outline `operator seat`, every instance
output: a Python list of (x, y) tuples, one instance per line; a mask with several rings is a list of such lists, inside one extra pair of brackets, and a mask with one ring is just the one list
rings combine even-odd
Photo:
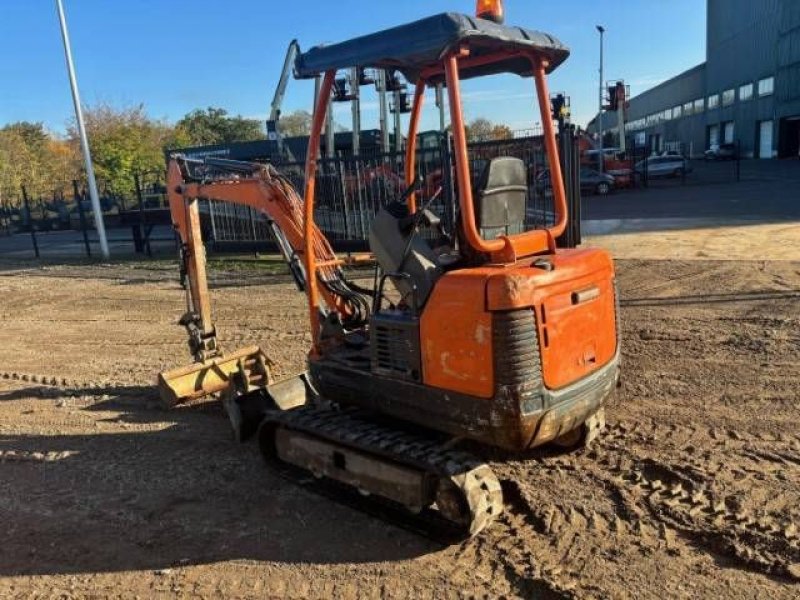
[(404, 202), (394, 201), (378, 212), (371, 224), (369, 238), (370, 249), (384, 273), (387, 274), (407, 305), (420, 309), (425, 304), (436, 282), (442, 276), (445, 267), (426, 240), (415, 231), (412, 224), (413, 218)]
[(475, 215), (477, 228), (484, 239), (495, 239), (501, 236), (523, 233), (525, 229), (526, 206), (528, 190), (526, 168), (523, 160), (513, 157), (497, 157), (488, 162), (482, 174), (477, 187), (475, 201)]

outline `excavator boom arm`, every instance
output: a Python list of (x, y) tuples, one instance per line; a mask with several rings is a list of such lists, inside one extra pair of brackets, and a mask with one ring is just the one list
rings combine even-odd
[[(306, 274), (300, 259), (305, 251), (302, 199), (289, 181), (269, 165), (214, 159), (195, 160), (176, 155), (170, 161), (168, 172), (168, 194), (172, 222), (182, 244), (191, 308), (195, 315), (195, 321), (202, 334), (210, 336), (214, 334), (210, 311), (198, 200), (202, 199), (226, 202), (253, 208), (268, 218), (277, 243), (301, 290), (306, 288)], [(346, 284), (341, 269), (343, 262), (337, 258), (328, 241), (318, 227), (313, 226), (312, 246), (317, 264), (321, 295), (328, 310), (337, 314), (343, 322), (363, 321), (368, 311), (363, 299)], [(209, 356), (197, 356), (201, 361)]]

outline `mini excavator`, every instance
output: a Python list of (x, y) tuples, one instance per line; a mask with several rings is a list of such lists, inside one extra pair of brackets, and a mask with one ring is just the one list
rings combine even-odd
[[(589, 443), (604, 426), (604, 405), (619, 379), (619, 346), (614, 266), (608, 252), (595, 248), (558, 249), (555, 240), (565, 229), (568, 213), (545, 76), (567, 59), (569, 50), (551, 35), (503, 24), (501, 1), (478, 0), (478, 17), (447, 13), (336, 44), (315, 47), (298, 55), (293, 69), (297, 78), (321, 78), (307, 154), (303, 197), (272, 165), (208, 158), (197, 161), (180, 155), (171, 156), (168, 169), (168, 191), (172, 219), (180, 240), (183, 272), (188, 283), (189, 309), (180, 321), (187, 331), (195, 364), (158, 375), (161, 395), (169, 405), (219, 393), (240, 439), (255, 435), (265, 459), (298, 468), (417, 513), (433, 514), (470, 536), (479, 532), (503, 511), (502, 489), (491, 468), (463, 448), (467, 441), (518, 453), (552, 441), (565, 447)], [(329, 97), (337, 71), (354, 67), (396, 70), (416, 85), (406, 146), (405, 190), (379, 210), (372, 223), (368, 241), (377, 266), (373, 290), (348, 279), (345, 260), (338, 258), (314, 221), (317, 155)], [(274, 382), (268, 358), (257, 346), (223, 353), (211, 317), (198, 203), (200, 199), (232, 202), (266, 214), (272, 234), (307, 302), (311, 341), (305, 374)], [(507, 72), (532, 79), (541, 114), (544, 145), (553, 186), (555, 225), (529, 231), (525, 224), (529, 183), (524, 162), (511, 156), (491, 159), (473, 185), (468, 158), (460, 84), (464, 79)], [(443, 228), (420, 191), (415, 169), (417, 131), (426, 87), (446, 85), (452, 128), (458, 218), (445, 243), (433, 248), (424, 232)]]

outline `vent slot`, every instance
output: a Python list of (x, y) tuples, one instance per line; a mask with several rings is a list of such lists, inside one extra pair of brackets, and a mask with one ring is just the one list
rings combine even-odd
[(373, 316), (371, 331), (371, 368), (374, 373), (384, 376), (419, 381), (421, 372), (418, 336), (418, 319), (401, 313), (379, 314)]

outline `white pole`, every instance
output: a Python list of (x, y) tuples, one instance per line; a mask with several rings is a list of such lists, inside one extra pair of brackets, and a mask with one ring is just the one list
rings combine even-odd
[(80, 98), (77, 84), (64, 12), (61, 0), (56, 0), (56, 5), (59, 16), (62, 37), (64, 45), (65, 56), (80, 139), (87, 176), (90, 197), (93, 210), (95, 224), (98, 235), (101, 251), (103, 258), (108, 259), (110, 255), (106, 235), (102, 211), (100, 205), (90, 151), (84, 123)]

